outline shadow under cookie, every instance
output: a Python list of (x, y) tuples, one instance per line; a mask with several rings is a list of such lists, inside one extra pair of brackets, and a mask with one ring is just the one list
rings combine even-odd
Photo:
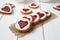
[(14, 35), (20, 37), (18, 38), (24, 37), (24, 36), (29, 34), (33, 32), (35, 29), (39, 28), (42, 24), (43, 23), (44, 24), (50, 21), (55, 19), (57, 16), (56, 15), (52, 13), (50, 17), (43, 21), (38, 23), (39, 24), (33, 25), (32, 24), (32, 28), (29, 32), (25, 33), (22, 33), (18, 31), (15, 27), (15, 23), (10, 25), (9, 28), (13, 34), (16, 34)]

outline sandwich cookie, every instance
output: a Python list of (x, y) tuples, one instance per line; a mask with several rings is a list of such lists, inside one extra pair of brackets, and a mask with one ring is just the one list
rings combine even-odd
[(12, 13), (12, 9), (10, 5), (2, 5), (0, 8), (0, 13), (5, 14), (11, 14)]
[(28, 8), (23, 8), (21, 11), (22, 14), (28, 14), (32, 13), (32, 10)]
[(35, 9), (39, 7), (36, 3), (32, 3), (28, 6), (31, 8)]
[(27, 32), (31, 29), (31, 25), (29, 20), (24, 18), (21, 19), (17, 22), (15, 26), (16, 28), (19, 32), (23, 32), (23, 33)]
[(60, 10), (60, 5), (56, 5), (58, 6), (53, 7), (53, 9), (58, 10)]
[(45, 20), (46, 18), (46, 13), (42, 11), (38, 12), (37, 13), (41, 21)]

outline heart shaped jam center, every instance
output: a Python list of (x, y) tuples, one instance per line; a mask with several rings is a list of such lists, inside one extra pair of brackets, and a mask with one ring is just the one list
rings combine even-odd
[(35, 15), (32, 16), (31, 14), (33, 21), (37, 18), (37, 16)]
[(36, 6), (36, 4), (32, 3), (31, 6)]
[(60, 8), (60, 5), (56, 6), (56, 7)]
[(9, 12), (10, 10), (11, 9), (7, 6), (5, 6), (5, 7), (1, 9), (4, 11)]
[(28, 19), (30, 22), (30, 18), (24, 17), (22, 17)]
[(44, 14), (39, 12), (36, 14), (38, 14), (40, 18), (44, 16)]
[(48, 14), (48, 12), (44, 12), (47, 14)]
[(22, 9), (25, 11), (29, 11), (29, 9)]
[(20, 20), (18, 23), (21, 29), (25, 27), (28, 23), (29, 22), (25, 21)]

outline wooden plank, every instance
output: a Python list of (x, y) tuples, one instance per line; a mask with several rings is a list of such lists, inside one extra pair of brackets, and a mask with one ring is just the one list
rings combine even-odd
[[(4, 16), (0, 22), (0, 40), (16, 40), (18, 38), (10, 31), (9, 26), (11, 23), (12, 22), (14, 22), (8, 17)], [(9, 21), (9, 19), (10, 19), (10, 20)]]
[[(60, 40), (60, 11), (54, 10), (52, 7), (60, 3), (56, 3), (54, 4), (46, 4), (45, 8), (42, 7), (43, 10), (47, 10), (46, 9), (52, 12), (53, 13), (55, 14), (51, 16), (54, 16), (52, 17), (46, 21), (45, 21), (43, 25), (44, 27), (45, 40)], [(45, 4), (44, 3), (44, 5), (45, 5)]]

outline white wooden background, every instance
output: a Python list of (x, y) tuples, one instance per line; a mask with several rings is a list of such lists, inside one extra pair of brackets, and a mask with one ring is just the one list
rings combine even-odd
[(20, 13), (20, 9), (27, 6), (25, 5), (29, 5), (27, 4), (29, 3), (31, 2), (29, 2), (26, 4), (22, 3), (19, 4), (11, 0), (0, 0), (0, 5), (1, 5), (8, 2), (9, 4), (9, 2), (15, 4), (17, 6), (13, 9), (14, 11), (15, 12), (11, 15), (4, 15), (1, 19), (2, 14), (0, 14), (0, 19), (1, 17), (0, 22), (0, 40), (60, 40), (60, 11), (54, 10), (52, 7), (56, 5), (60, 4), (59, 1), (60, 0), (54, 0), (50, 3), (40, 3), (36, 0), (34, 1), (38, 3), (39, 3), (39, 4), (41, 8), (37, 9), (38, 12), (39, 10), (39, 9), (43, 10), (47, 11), (46, 10), (50, 11), (55, 14), (55, 18), (53, 18), (50, 20), (46, 21), (39, 25), (40, 27), (34, 30), (34, 31), (27, 35), (21, 38), (19, 38), (19, 37), (14, 35), (14, 32), (13, 34), (9, 28), (10, 25), (18, 20), (19, 20), (19, 19), (22, 15)]

